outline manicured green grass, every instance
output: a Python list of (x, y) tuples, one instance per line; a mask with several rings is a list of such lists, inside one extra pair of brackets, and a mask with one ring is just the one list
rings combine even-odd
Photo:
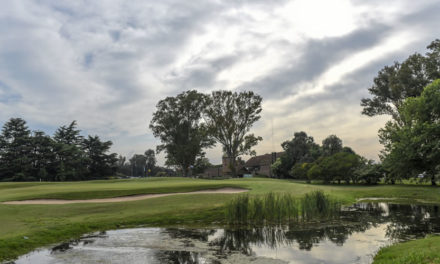
[[(206, 226), (221, 225), (225, 223), (225, 207), (237, 194), (192, 194), (170, 196), (130, 202), (93, 204), (39, 205), (10, 205), (0, 204), (0, 260), (12, 258), (38, 247), (76, 237), (88, 232), (102, 230), (143, 225), (150, 226), (168, 226), (185, 225)], [(289, 193), (294, 196), (301, 196), (311, 191), (320, 190), (337, 198), (347, 204), (355, 202), (357, 198), (371, 197), (400, 198), (409, 203), (422, 201), (440, 204), (440, 188), (425, 186), (401, 185), (356, 186), (350, 185), (313, 185), (290, 181), (260, 178), (221, 180), (204, 180), (177, 178), (152, 178), (148, 179), (53, 183), (40, 182), (30, 183), (0, 183), (0, 201), (46, 198), (69, 199), (83, 199), (102, 198), (151, 193), (183, 192), (226, 187), (237, 187), (250, 189), (249, 195), (269, 193)]]
[(0, 183), (0, 201), (13, 200), (41, 199), (45, 198), (56, 199), (65, 199), (70, 200), (81, 199), (104, 198), (151, 193), (178, 192), (187, 192), (199, 190), (234, 186), (227, 183), (198, 180), (193, 180), (185, 178), (150, 178), (148, 179), (116, 180), (106, 181), (70, 182), (56, 182), (14, 183)]
[(381, 249), (375, 257), (374, 260), (374, 264), (407, 264), (418, 263), (429, 264), (440, 263), (440, 236), (431, 236), (426, 238), (397, 244)]

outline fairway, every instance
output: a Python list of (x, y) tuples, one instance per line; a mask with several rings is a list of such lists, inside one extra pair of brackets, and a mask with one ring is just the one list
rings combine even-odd
[[(0, 259), (8, 259), (27, 252), (37, 247), (79, 236), (87, 232), (137, 226), (191, 226), (202, 227), (223, 225), (225, 220), (224, 211), (226, 203), (239, 194), (215, 193), (194, 193), (196, 194), (174, 195), (136, 201), (113, 203), (93, 203), (54, 205), (12, 205), (0, 204)], [(433, 203), (440, 203), (440, 188), (414, 185), (388, 185), (366, 186), (342, 185), (320, 185), (308, 184), (286, 180), (267, 179), (263, 178), (218, 180), (205, 180), (181, 178), (150, 178), (123, 180), (55, 183), (40, 182), (30, 183), (0, 183), (0, 202), (6, 201), (36, 199), (65, 199), (70, 200), (107, 198), (133, 195), (188, 192), (211, 189), (230, 188), (248, 188), (251, 195), (273, 192), (284, 192), (299, 196), (314, 190), (322, 190), (348, 204), (355, 202), (358, 198), (397, 198), (406, 203), (422, 202)]]

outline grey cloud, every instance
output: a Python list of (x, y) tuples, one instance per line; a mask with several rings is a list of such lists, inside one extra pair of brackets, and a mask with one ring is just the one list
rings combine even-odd
[(311, 81), (323, 73), (335, 63), (348, 56), (356, 52), (375, 45), (382, 40), (385, 35), (390, 33), (391, 29), (388, 25), (375, 24), (367, 28), (355, 31), (345, 36), (339, 37), (334, 37), (321, 40), (311, 39), (305, 44), (299, 61), (286, 66), (285, 68), (277, 69), (267, 75), (248, 83), (246, 83), (237, 89), (244, 90), (254, 90), (266, 98), (281, 98), (287, 95), (296, 94), (295, 86), (302, 82)]
[(214, 88), (218, 84), (216, 80), (218, 73), (227, 68), (230, 67), (239, 61), (243, 55), (236, 54), (234, 55), (230, 55), (224, 56), (214, 59), (204, 59), (200, 57), (194, 61), (195, 66), (192, 68), (186, 69), (182, 76), (174, 71), (170, 73), (170, 78), (168, 81), (169, 84), (179, 87), (179, 90), (197, 89), (205, 90)]
[(230, 5), (241, 7), (246, 6), (244, 7), (254, 6), (258, 6), (266, 8), (273, 8), (284, 4), (288, 2), (288, 0), (274, 0), (270, 1), (264, 0), (225, 0), (224, 2)]
[(0, 105), (1, 103), (6, 104), (8, 104), (19, 101), (22, 99), (22, 96), (16, 92), (10, 87), (6, 84), (0, 80)]
[(85, 68), (90, 68), (93, 62), (94, 58), (94, 57), (93, 53), (86, 53), (84, 56), (84, 64)]
[(117, 42), (120, 38), (121, 36), (121, 32), (117, 30), (110, 30), (110, 32), (109, 33), (113, 40), (113, 41)]
[(396, 57), (401, 57), (405, 56), (405, 51), (400, 51), (402, 52), (390, 54), (373, 63), (367, 65), (344, 76), (343, 80), (335, 84), (324, 87), (324, 92), (308, 96), (301, 97), (301, 100), (296, 100), (294, 104), (289, 109), (285, 109), (278, 115), (289, 115), (289, 113), (299, 112), (312, 108), (318, 107), (323, 111), (319, 111), (317, 116), (310, 117), (313, 122), (318, 123), (322, 120), (346, 111), (352, 111), (349, 109), (357, 108), (360, 104), (361, 98), (368, 97), (368, 89), (372, 84), (373, 80), (377, 73), (383, 66), (391, 64)]
[[(349, 55), (357, 51), (373, 46), (382, 40), (385, 35), (391, 32), (392, 28), (386, 25), (373, 23), (370, 27), (358, 30), (346, 36), (329, 38), (321, 40), (311, 39), (307, 41), (302, 50), (299, 50), (302, 54), (298, 62), (294, 62), (289, 65), (285, 65), (284, 68), (277, 69), (265, 76), (261, 76), (257, 79), (237, 87), (237, 90), (253, 90), (260, 94), (266, 98), (278, 98), (298, 92), (291, 88), (304, 81), (309, 81), (323, 73), (336, 62)], [(200, 65), (194, 69), (189, 69), (188, 72), (176, 79), (180, 87), (185, 89), (192, 88), (200, 88), (212, 86), (218, 74), (225, 68), (231, 66), (246, 56), (258, 57), (264, 54), (265, 50), (248, 50), (222, 58), (217, 61), (205, 61), (201, 62), (197, 60), (193, 63)], [(289, 50), (293, 53), (297, 52), (297, 46), (285, 40), (279, 40), (270, 45), (276, 46), (281, 50)], [(260, 34), (248, 32), (256, 38), (262, 41), (267, 38), (267, 34)], [(222, 66), (224, 63), (226, 67)]]
[(336, 62), (345, 57), (367, 48), (374, 46), (397, 30), (406, 27), (413, 27), (418, 26), (428, 34), (432, 34), (432, 39), (427, 42), (426, 38), (420, 39), (416, 41), (408, 47), (406, 51), (399, 56), (395, 54), (390, 60), (381, 67), (377, 68), (376, 72), (384, 66), (388, 65), (397, 60), (402, 60), (417, 50), (424, 50), (427, 44), (439, 36), (440, 20), (437, 18), (440, 11), (440, 4), (432, 4), (427, 7), (423, 8), (418, 12), (400, 17), (397, 24), (392, 26), (378, 23), (378, 21), (370, 21), (371, 25), (367, 28), (365, 28), (355, 31), (348, 35), (320, 40), (311, 39), (306, 43), (299, 61), (285, 68), (276, 70), (251, 82), (244, 84), (237, 89), (244, 90), (254, 90), (269, 99), (277, 98), (281, 98), (287, 95), (294, 95), (300, 92), (294, 89), (302, 82), (311, 81), (331, 67)]
[[(147, 65), (151, 68), (163, 66), (172, 63), (185, 43), (193, 34), (198, 32), (206, 20), (210, 18), (220, 7), (216, 4), (203, 1), (197, 3), (193, 2), (170, 1), (158, 3), (153, 7), (142, 10), (143, 4), (139, 5), (139, 13), (131, 13), (136, 9), (129, 5), (111, 6), (101, 6), (104, 12), (100, 13), (100, 9), (85, 8), (81, 4), (70, 2), (62, 2), (44, 1), (40, 4), (48, 5), (47, 14), (50, 18), (50, 8), (61, 15), (67, 17), (55, 18), (61, 23), (59, 31), (60, 35), (67, 40), (75, 52), (83, 52), (81, 62), (91, 75), (98, 76), (92, 80), (106, 86), (116, 96), (106, 105), (125, 104), (130, 101), (142, 99), (143, 95), (148, 87), (144, 87), (137, 82), (136, 76), (144, 73), (139, 71), (140, 59), (147, 60)], [(27, 78), (14, 78), (30, 82), (22, 86), (27, 86), (31, 83), (40, 87), (39, 89), (50, 89), (60, 91), (70, 88), (66, 82), (41, 85), (43, 80), (55, 80), (49, 73), (43, 73), (41, 68), (33, 66), (30, 60), (35, 52), (42, 52), (49, 47), (37, 46), (38, 51), (34, 47), (29, 48), (26, 55), (18, 54), (9, 54), (8, 67), (15, 61), (16, 65), (7, 70), (15, 74), (19, 73)], [(105, 32), (109, 32), (108, 39), (131, 48), (127, 50), (122, 50), (117, 46), (105, 45), (101, 39), (106, 41)], [(121, 17), (107, 17), (107, 10), (115, 7), (115, 11), (120, 12)], [(23, 61), (18, 65), (17, 57), (22, 56)], [(22, 32), (28, 28), (17, 28), (16, 32)], [(141, 2), (131, 2), (135, 7)], [(20, 23), (20, 20), (10, 20), (14, 22)], [(197, 76), (202, 77), (203, 73)], [(34, 79), (30, 78), (34, 74)]]
[[(440, 21), (439, 17), (440, 11), (440, 4), (439, 2), (433, 3), (424, 8), (418, 12), (410, 14), (401, 18), (399, 22), (398, 26), (404, 29), (406, 27), (418, 27), (419, 31), (423, 32), (425, 36), (432, 39), (428, 41), (430, 41), (440, 37)], [(425, 38), (419, 40), (419, 42), (426, 42)], [(424, 48), (430, 43), (427, 43), (422, 47)]]

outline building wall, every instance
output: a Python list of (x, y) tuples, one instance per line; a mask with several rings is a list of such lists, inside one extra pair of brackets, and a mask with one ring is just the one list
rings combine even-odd
[(205, 170), (202, 174), (202, 176), (207, 177), (219, 177), (223, 175), (222, 171), (222, 167), (212, 167), (205, 169)]
[(263, 165), (261, 166), (260, 167), (260, 171), (259, 169), (258, 174), (269, 176), (273, 175), (271, 173), (271, 169), (270, 165)]

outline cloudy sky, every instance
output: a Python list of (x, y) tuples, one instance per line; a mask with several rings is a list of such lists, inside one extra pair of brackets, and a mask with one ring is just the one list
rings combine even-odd
[[(43, 130), (50, 134), (59, 126), (76, 120), (84, 134), (96, 134), (114, 142), (113, 151), (129, 156), (154, 147), (159, 143), (152, 135), (148, 125), (158, 100), (191, 89), (207, 92), (220, 89), (237, 90), (252, 90), (264, 97), (262, 117), (252, 131), (265, 139), (256, 149), (258, 154), (279, 151), (281, 142), (292, 137), (295, 131), (305, 131), (319, 142), (328, 135), (335, 134), (360, 154), (376, 159), (381, 146), (378, 142), (377, 130), (385, 124), (386, 117), (369, 118), (361, 115), (360, 99), (369, 95), (367, 90), (377, 72), (384, 66), (403, 59), (415, 52), (425, 53), (427, 44), (440, 36), (440, 2), (436, 0), (372, 0), (368, 1), (356, 0), (235, 0), (160, 0), (125, 1), (15, 0), (2, 2), (0, 13), (0, 126), (11, 117), (21, 117), (28, 121), (30, 128)], [(208, 151), (208, 156), (214, 164), (220, 160), (221, 152), (218, 147)]]

